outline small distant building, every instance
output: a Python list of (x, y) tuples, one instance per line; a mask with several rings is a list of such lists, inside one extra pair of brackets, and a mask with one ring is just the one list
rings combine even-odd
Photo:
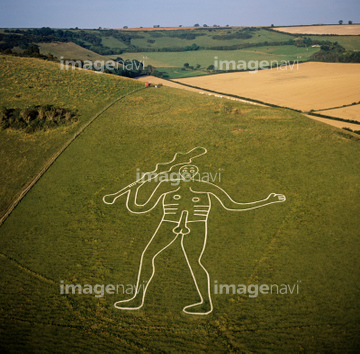
[(151, 83), (150, 82), (146, 82), (145, 85), (145, 87), (150, 87)]

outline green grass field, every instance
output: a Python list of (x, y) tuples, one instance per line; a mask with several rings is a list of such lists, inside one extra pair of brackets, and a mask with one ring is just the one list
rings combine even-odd
[(209, 75), (209, 72), (205, 71), (188, 69), (186, 70), (180, 70), (183, 68), (170, 67), (167, 67), (163, 68), (159, 68), (157, 69), (163, 73), (163, 77), (166, 78), (172, 79), (189, 77), (205, 75)]
[(23, 108), (33, 105), (44, 105), (49, 104), (79, 111), (79, 122), (50, 131), (33, 133), (29, 135), (22, 132), (8, 130), (0, 132), (0, 169), (1, 173), (0, 206), (1, 217), (16, 194), (17, 195), (42, 168), (45, 162), (68, 140), (73, 136), (75, 132), (95, 114), (116, 98), (141, 86), (138, 82), (124, 79), (120, 77), (84, 71), (60, 70), (59, 64), (36, 59), (5, 56), (0, 56), (0, 105), (9, 108)]
[(54, 43), (38, 43), (39, 48), (41, 54), (46, 55), (49, 53), (58, 58), (59, 63), (62, 56), (65, 59), (75, 59), (96, 61), (97, 60), (107, 61), (108, 59), (106, 57), (84, 48), (76, 44), (71, 42), (67, 43), (56, 42)]
[(311, 35), (307, 36), (314, 40), (322, 40), (334, 42), (337, 42), (347, 50), (359, 51), (360, 49), (360, 36), (334, 36), (328, 35), (330, 36), (320, 36)]
[[(250, 48), (246, 50), (220, 51), (222, 50), (203, 50), (184, 52), (156, 52), (134, 53), (124, 53), (120, 55), (124, 60), (129, 59), (131, 60), (136, 59), (148, 65), (153, 65), (160, 71), (164, 73), (166, 77), (172, 79), (193, 76), (197, 76), (207, 74), (206, 72), (198, 71), (181, 71), (180, 69), (186, 63), (195, 67), (198, 63), (203, 70), (215, 63), (215, 57), (219, 64), (222, 61), (234, 61), (236, 65), (230, 64), (229, 69), (232, 70), (236, 69), (237, 64), (241, 64), (243, 69), (242, 61), (245, 61), (248, 67), (253, 68), (258, 67), (262, 61), (277, 62), (281, 65), (290, 61), (306, 61), (311, 59), (311, 56), (319, 50), (318, 48), (299, 48), (295, 46), (268, 46), (264, 47)], [(222, 67), (224, 70), (228, 69), (225, 62)], [(113, 54), (107, 58), (114, 58)]]
[[(102, 115), (66, 150), (22, 201), (0, 229), (0, 249), (3, 274), (0, 333), (2, 350), (11, 351), (45, 351), (198, 352), (357, 352), (359, 348), (359, 242), (358, 227), (360, 220), (359, 196), (360, 184), (359, 139), (354, 135), (311, 120), (295, 112), (272, 108), (258, 107), (163, 87), (138, 92), (117, 103)], [(222, 172), (220, 185), (235, 201), (248, 202), (262, 199), (272, 192), (286, 194), (287, 202), (243, 213), (225, 211), (214, 199), (209, 223), (209, 235), (203, 262), (210, 274), (214, 311), (208, 316), (190, 316), (181, 312), (183, 306), (199, 300), (178, 241), (156, 259), (157, 270), (143, 308), (133, 312), (116, 310), (112, 304), (130, 295), (116, 294), (97, 298), (92, 295), (60, 295), (60, 281), (73, 284), (134, 284), (141, 253), (161, 219), (161, 210), (157, 208), (145, 215), (131, 215), (120, 198), (113, 206), (102, 203), (103, 195), (115, 192), (135, 180), (137, 169), (144, 171), (152, 170), (157, 162), (170, 160), (176, 152), (190, 150), (196, 146), (206, 147), (209, 153), (195, 161), (202, 172)], [(298, 294), (261, 295), (254, 298), (244, 295), (214, 294), (215, 279), (221, 284), (300, 284)], [(102, 96), (87, 105), (92, 107)]]
[[(316, 48), (299, 48), (295, 46), (284, 46), (280, 47), (272, 46), (267, 47), (261, 47), (244, 50), (223, 51), (207, 50), (203, 50), (184, 52), (157, 52), (135, 53), (124, 53), (120, 55), (124, 59), (136, 59), (140, 61), (144, 61), (146, 65), (153, 65), (157, 67), (182, 67), (186, 62), (194, 66), (199, 63), (202, 68), (206, 68), (210, 65), (214, 64), (214, 58), (216, 57), (220, 60), (233, 60), (237, 63), (241, 60), (248, 62), (252, 60), (258, 61), (267, 60), (269, 61), (274, 60), (281, 61), (298, 60), (309, 60), (312, 54), (316, 53), (320, 49)], [(109, 56), (110, 58), (114, 58), (114, 56)]]
[[(201, 47), (222, 46), (230, 46), (245, 43), (274, 42), (287, 41), (293, 37), (286, 33), (272, 32), (262, 29), (253, 32), (252, 38), (246, 39), (230, 39), (222, 40), (211, 38), (216, 35), (224, 36), (238, 32), (240, 28), (221, 29), (209, 29), (178, 31), (156, 31), (157, 34), (154, 34), (154, 31), (136, 31), (135, 33), (145, 38), (138, 39), (132, 39), (131, 43), (137, 47), (144, 48), (160, 48), (165, 47), (169, 48), (174, 47), (184, 47), (195, 43)], [(183, 33), (204, 34), (204, 35), (197, 36), (193, 39), (184, 39), (176, 37), (172, 37), (168, 34), (174, 32), (177, 34)], [(155, 43), (149, 43), (148, 40), (155, 40)]]

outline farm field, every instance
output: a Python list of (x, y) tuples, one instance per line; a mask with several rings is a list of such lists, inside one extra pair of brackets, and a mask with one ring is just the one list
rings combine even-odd
[(23, 108), (35, 105), (54, 105), (78, 111), (78, 122), (66, 127), (60, 127), (54, 130), (36, 132), (32, 134), (27, 134), (22, 131), (10, 130), (0, 130), (0, 168), (1, 174), (0, 179), (1, 183), (0, 196), (0, 215), (2, 216), (12, 200), (42, 168), (46, 161), (66, 143), (91, 117), (116, 98), (143, 85), (137, 82), (113, 75), (98, 75), (91, 71), (79, 70), (72, 71), (60, 70), (60, 64), (31, 58), (21, 58), (9, 56), (0, 56), (0, 98), (1, 106), (8, 108)]
[[(179, 84), (172, 80), (166, 80), (158, 78), (151, 76), (143, 76), (136, 79), (139, 81), (146, 82), (150, 82), (155, 85), (161, 84), (165, 86), (171, 87), (194, 92), (201, 94), (229, 99), (235, 101), (247, 103), (254, 105), (261, 106), (266, 106), (262, 104), (243, 99), (235, 98), (234, 97), (221, 94), (217, 94), (205, 91), (201, 89)], [(356, 124), (330, 119), (317, 117), (312, 115), (306, 115), (307, 117), (338, 128), (349, 128), (355, 131), (359, 130), (360, 126)], [(345, 114), (342, 116), (339, 115), (334, 117), (346, 119), (355, 120), (356, 114), (353, 113), (348, 116)], [(314, 113), (327, 114), (321, 111)], [(338, 110), (334, 110), (335, 112)]]
[[(77, 351), (168, 352), (181, 350), (185, 352), (232, 352), (298, 351), (300, 347), (308, 352), (355, 351), (359, 348), (358, 327), (359, 314), (358, 281), (360, 275), (359, 238), (355, 231), (360, 221), (360, 186), (359, 138), (354, 134), (326, 126), (294, 112), (277, 108), (260, 107), (166, 87), (140, 90), (112, 106), (81, 134), (59, 158), (28, 194), (0, 228), (0, 260), (4, 271), (0, 311), (0, 335), (2, 348), (7, 351), (30, 351), (40, 347), (45, 351)], [(286, 194), (287, 202), (241, 213), (227, 211), (214, 199), (209, 220), (208, 241), (202, 261), (210, 273), (214, 310), (209, 316), (193, 316), (182, 313), (183, 306), (196, 301), (198, 297), (178, 240), (156, 259), (157, 272), (148, 291), (144, 307), (137, 311), (122, 311), (114, 309), (113, 302), (130, 297), (123, 293), (100, 296), (75, 294), (60, 295), (60, 284), (134, 284), (141, 253), (162, 217), (159, 207), (144, 215), (131, 215), (120, 197), (114, 205), (103, 204), (102, 196), (116, 191), (134, 181), (138, 170), (149, 171), (159, 162), (169, 161), (176, 152), (187, 151), (197, 146), (205, 147), (208, 153), (195, 161), (201, 171), (221, 172), (222, 180), (215, 182), (237, 201), (247, 202), (262, 199), (272, 192)], [(299, 292), (251, 296), (247, 294), (215, 293), (216, 284), (298, 284)]]
[(178, 82), (227, 94), (232, 94), (251, 99), (260, 100), (265, 103), (269, 103), (304, 111), (316, 110), (340, 106), (358, 101), (360, 94), (360, 87), (358, 83), (360, 79), (360, 64), (321, 63), (312, 62), (295, 65), (292, 69), (288, 66), (286, 70), (276, 69), (259, 71), (256, 73), (245, 72), (235, 73), (227, 73), (209, 76), (194, 77), (174, 80)]
[[(345, 128), (350, 129), (353, 131), (358, 131), (360, 127), (359, 125), (354, 123), (350, 123), (343, 121), (334, 119), (318, 117), (313, 115), (309, 115), (305, 114), (308, 118), (313, 119), (315, 120), (337, 128), (341, 129)], [(351, 119), (345, 116), (344, 116), (343, 119)], [(315, 113), (319, 113), (321, 112), (317, 112)], [(340, 117), (336, 117), (334, 118), (338, 118)]]
[(353, 105), (351, 106), (329, 110), (317, 112), (315, 113), (318, 113), (330, 116), (347, 119), (359, 121), (360, 123), (360, 105)]
[[(226, 29), (222, 28), (218, 28), (210, 29), (205, 29), (181, 32), (185, 35), (191, 35), (192, 33), (191, 39), (182, 38), (178, 32), (172, 34), (171, 32), (158, 30), (153, 32), (136, 32), (137, 35), (143, 37), (131, 39), (131, 43), (137, 47), (146, 48), (162, 48), (181, 47), (190, 46), (194, 43), (201, 47), (209, 49), (213, 46), (228, 46), (244, 44), (253, 44), (266, 42), (285, 42), (293, 37), (287, 34), (268, 30), (260, 28), (249, 32), (251, 36), (250, 38), (231, 38), (231, 36), (237, 33), (242, 29), (238, 28), (232, 28)], [(225, 39), (219, 39), (225, 37)]]
[[(189, 52), (156, 52), (134, 53), (124, 53), (120, 55), (124, 59), (136, 59), (140, 61), (145, 61), (146, 65), (150, 64), (159, 68), (164, 67), (182, 67), (186, 62), (193, 66), (200, 64), (202, 68), (206, 68), (210, 65), (214, 64), (215, 56), (218, 60), (229, 61), (233, 60), (237, 63), (242, 60), (248, 62), (253, 60), (259, 62), (263, 60), (272, 61), (272, 60), (277, 61), (282, 65), (282, 60), (288, 61), (297, 60), (309, 60), (312, 54), (316, 53), (320, 49), (316, 48), (299, 48), (295, 46), (270, 46), (260, 47), (248, 49), (227, 51), (215, 50), (201, 50)], [(110, 58), (114, 58), (114, 56), (107, 56)]]
[(338, 43), (342, 46), (347, 50), (354, 51), (359, 51), (360, 49), (360, 36), (344, 36), (346, 35), (341, 36), (337, 36), (325, 35), (327, 36), (321, 35), (310, 35), (309, 37), (313, 40), (324, 41), (324, 40)]
[(296, 34), (324, 34), (347, 35), (360, 35), (360, 25), (356, 24), (351, 25), (347, 25), (343, 24), (344, 25), (329, 25), (307, 26), (300, 26), (278, 27), (274, 28), (274, 30), (287, 33)]

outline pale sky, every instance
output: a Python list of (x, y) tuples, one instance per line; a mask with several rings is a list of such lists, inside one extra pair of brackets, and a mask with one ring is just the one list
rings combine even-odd
[(77, 27), (82, 28), (121, 28), (125, 25), (129, 27), (151, 27), (155, 25), (176, 27), (180, 25), (187, 26), (192, 26), (196, 23), (200, 24), (215, 25), (252, 26), (289, 25), (338, 23), (339, 20), (343, 20), (345, 25), (350, 19), (354, 23), (360, 23), (360, 0), (221, 0), (126, 0), (0, 0), (0, 28), (38, 28), (42, 27), (63, 28)]

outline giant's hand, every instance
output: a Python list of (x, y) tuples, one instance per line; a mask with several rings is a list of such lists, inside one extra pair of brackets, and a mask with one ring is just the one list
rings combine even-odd
[(272, 193), (268, 196), (267, 201), (268, 199), (269, 203), (281, 202), (285, 202), (286, 198), (285, 195), (281, 194)]
[(115, 200), (121, 196), (128, 193), (132, 188), (136, 188), (143, 184), (145, 182), (139, 181), (137, 181), (132, 183), (126, 187), (120, 190), (120, 191), (113, 194), (105, 195), (103, 198), (103, 202), (106, 204), (114, 204)]

